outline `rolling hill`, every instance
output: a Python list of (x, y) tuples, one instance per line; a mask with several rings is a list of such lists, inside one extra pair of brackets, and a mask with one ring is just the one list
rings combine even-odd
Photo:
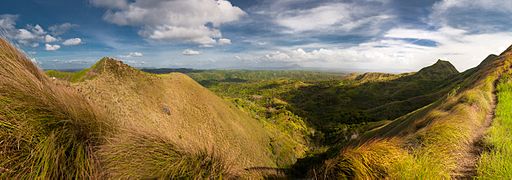
[(67, 73), (53, 72), (73, 82), (49, 78), (21, 53), (2, 39), (0, 45), (0, 79), (0, 126), (1, 148), (0, 159), (1, 177), (22, 178), (148, 178), (183, 178), (187, 177), (204, 178), (234, 177), (245, 176), (251, 173), (243, 169), (254, 167), (277, 167), (276, 160), (272, 147), (284, 142), (271, 142), (272, 135), (257, 121), (203, 87), (187, 76), (179, 73), (160, 75), (148, 74), (109, 58), (104, 58), (90, 68), (77, 73)]
[(417, 72), (398, 74), (375, 73), (349, 74), (298, 71), (182, 70), (185, 74), (166, 69), (150, 70), (138, 70), (112, 58), (103, 58), (91, 67), (77, 72), (42, 71), (20, 52), (4, 40), (0, 41), (0, 178), (15, 179), (250, 179), (272, 178), (361, 179), (450, 179), (485, 178), (490, 179), (511, 177), (507, 167), (512, 161), (507, 154), (512, 148), (512, 138), (508, 137), (512, 88), (511, 84), (512, 47), (499, 55), (489, 55), (479, 66), (460, 73), (450, 62), (441, 60)]

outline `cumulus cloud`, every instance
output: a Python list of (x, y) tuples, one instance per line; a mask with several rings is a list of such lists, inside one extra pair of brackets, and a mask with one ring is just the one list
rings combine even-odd
[[(20, 44), (21, 45), (36, 48), (34, 47), (39, 47), (40, 43), (45, 43), (45, 49), (49, 50), (56, 50), (60, 48), (60, 46), (51, 45), (47, 43), (54, 43), (61, 40), (57, 35), (65, 32), (64, 29), (69, 28), (74, 26), (74, 25), (67, 23), (61, 25), (55, 26), (50, 27), (50, 31), (55, 33), (48, 33), (42, 26), (38, 24), (34, 25), (26, 25), (25, 28), (16, 29), (16, 19), (19, 17), (16, 15), (3, 14), (5, 15), (0, 15), (0, 35)], [(81, 39), (77, 38), (67, 40), (62, 44), (67, 45), (76, 45), (81, 43)]]
[(99, 7), (112, 8), (116, 8), (120, 9), (125, 8), (129, 5), (128, 4), (126, 0), (90, 0), (90, 2), (94, 5)]
[(45, 42), (47, 43), (51, 43), (56, 41), (58, 40), (54, 37), (50, 35), (46, 35), (45, 38)]
[[(392, 29), (387, 32), (382, 39), (367, 42), (344, 48), (329, 48), (328, 46), (307, 51), (302, 48), (283, 50), (265, 54), (256, 58), (256, 61), (265, 62), (280, 62), (286, 64), (298, 64), (305, 67), (320, 67), (327, 68), (336, 67), (341, 68), (346, 67), (362, 69), (371, 69), (380, 71), (385, 70), (417, 70), (422, 67), (427, 66), (433, 63), (438, 59), (450, 60), (459, 70), (465, 70), (473, 67), (479, 64), (485, 57), (491, 53), (499, 53), (507, 48), (512, 40), (512, 33), (494, 33), (472, 34), (465, 30), (448, 27), (443, 27), (435, 30), (399, 28)], [(418, 41), (424, 41), (435, 42), (437, 46), (431, 46), (423, 45)]]
[(202, 52), (190, 49), (185, 49), (182, 53), (183, 55), (188, 56), (200, 55), (201, 53)]
[(60, 47), (62, 46), (58, 45), (45, 44), (45, 49), (48, 51), (55, 51), (59, 49), (60, 49)]
[(374, 34), (380, 27), (383, 23), (388, 22), (394, 18), (391, 12), (385, 8), (388, 3), (387, 0), (378, 1), (366, 0), (361, 1), (347, 2), (320, 2), (307, 6), (302, 6), (305, 4), (311, 4), (311, 2), (297, 1), (275, 1), (268, 7), (263, 8), (258, 13), (268, 16), (276, 24), (285, 28), (285, 33), (318, 32), (351, 32), (357, 29), (358, 33), (370, 33)]
[(126, 55), (121, 55), (118, 57), (124, 58), (128, 58), (139, 57), (143, 57), (143, 53), (139, 52), (130, 52)]
[(119, 25), (140, 27), (139, 34), (145, 38), (158, 41), (178, 40), (191, 42), (203, 45), (211, 45), (216, 43), (222, 36), (219, 27), (223, 24), (236, 21), (246, 14), (243, 10), (233, 5), (228, 0), (189, 0), (185, 1), (179, 0), (154, 0), (150, 1), (138, 0), (128, 3), (125, 1), (105, 1), (101, 4), (93, 0), (93, 4), (110, 9), (103, 15), (106, 21)]
[(15, 27), (16, 22), (15, 22), (18, 17), (17, 15), (5, 14), (4, 15), (0, 15), (0, 29), (9, 30), (14, 29)]
[(218, 44), (223, 45), (227, 45), (231, 44), (231, 40), (230, 39), (222, 38), (218, 40)]
[(73, 46), (78, 45), (82, 43), (82, 40), (79, 38), (73, 38), (65, 40), (62, 44), (66, 46)]
[(54, 25), (49, 27), (48, 30), (49, 30), (51, 34), (56, 36), (64, 34), (70, 30), (70, 29), (78, 27), (78, 25), (69, 23), (62, 23), (64, 24)]

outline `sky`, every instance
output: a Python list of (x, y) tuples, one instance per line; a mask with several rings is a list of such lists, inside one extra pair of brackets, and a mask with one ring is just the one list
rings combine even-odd
[(512, 1), (507, 0), (299, 0), (2, 0), (0, 7), (0, 35), (14, 43), (43, 69), (78, 69), (88, 67), (106, 55), (120, 60), (135, 67), (158, 68), (237, 69), (309, 69), (316, 70), (401, 72), (416, 71), (435, 62), (439, 59), (448, 60), (461, 72), (477, 65), (489, 54), (498, 54), (512, 44)]

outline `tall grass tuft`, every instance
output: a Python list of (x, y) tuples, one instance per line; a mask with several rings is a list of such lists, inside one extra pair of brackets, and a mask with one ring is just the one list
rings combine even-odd
[(136, 129), (110, 139), (108, 143), (101, 148), (100, 153), (108, 177), (116, 179), (138, 179), (147, 178), (170, 179), (219, 179), (225, 177), (231, 177), (231, 173), (230, 166), (221, 158), (217, 154), (202, 150), (195, 152), (178, 147), (176, 143), (170, 141), (169, 139), (150, 132), (141, 132)]
[(65, 179), (78, 178), (91, 178), (98, 175), (97, 163), (93, 148), (101, 142), (101, 136), (109, 127), (105, 120), (105, 116), (72, 88), (61, 85), (56, 85), (25, 56), (5, 40), (0, 39), (0, 168), (6, 169), (6, 173), (0, 174), (0, 177), (10, 177), (16, 179), (50, 179), (61, 178)]
[(361, 145), (352, 149), (350, 148), (343, 151), (343, 156), (339, 156), (333, 159), (326, 161), (319, 174), (313, 174), (313, 176), (318, 176), (322, 179), (335, 179), (343, 177), (343, 178), (358, 179), (381, 179), (389, 176), (388, 172), (390, 172), (391, 165), (395, 162), (400, 161), (406, 157), (407, 152), (396, 146), (397, 142), (397, 139), (391, 139), (387, 140), (373, 141), (372, 142)]

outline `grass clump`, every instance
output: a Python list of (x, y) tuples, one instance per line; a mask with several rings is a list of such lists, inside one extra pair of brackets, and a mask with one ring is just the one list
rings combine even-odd
[(149, 132), (142, 133), (135, 131), (130, 131), (129, 133), (125, 133), (109, 140), (109, 143), (103, 146), (100, 155), (106, 171), (109, 177), (116, 179), (144, 179), (148, 178), (165, 179), (219, 179), (232, 176), (230, 168), (224, 160), (215, 154), (205, 150), (194, 152), (179, 147), (168, 139)]
[(359, 147), (345, 149), (342, 153), (345, 155), (339, 156), (333, 159), (326, 161), (319, 174), (312, 173), (316, 176), (325, 179), (335, 179), (339, 178), (356, 179), (381, 179), (389, 176), (388, 172), (390, 172), (393, 163), (401, 160), (407, 156), (407, 152), (397, 146), (397, 139), (391, 139), (387, 140), (383, 140), (371, 142), (358, 146)]
[(482, 153), (478, 168), (478, 179), (512, 179), (512, 137), (509, 135), (512, 130), (512, 81), (510, 75), (503, 77), (497, 88), (498, 103), (496, 110), (496, 116), (491, 127), (488, 131), (488, 133), (484, 141), (485, 145), (490, 149)]
[(98, 170), (94, 151), (94, 147), (101, 142), (101, 136), (109, 127), (105, 120), (105, 116), (72, 88), (55, 84), (50, 80), (20, 52), (4, 40), (0, 40), (0, 168), (8, 169), (6, 173), (0, 174), (0, 177), (8, 177), (16, 179), (85, 179), (97, 176)]

